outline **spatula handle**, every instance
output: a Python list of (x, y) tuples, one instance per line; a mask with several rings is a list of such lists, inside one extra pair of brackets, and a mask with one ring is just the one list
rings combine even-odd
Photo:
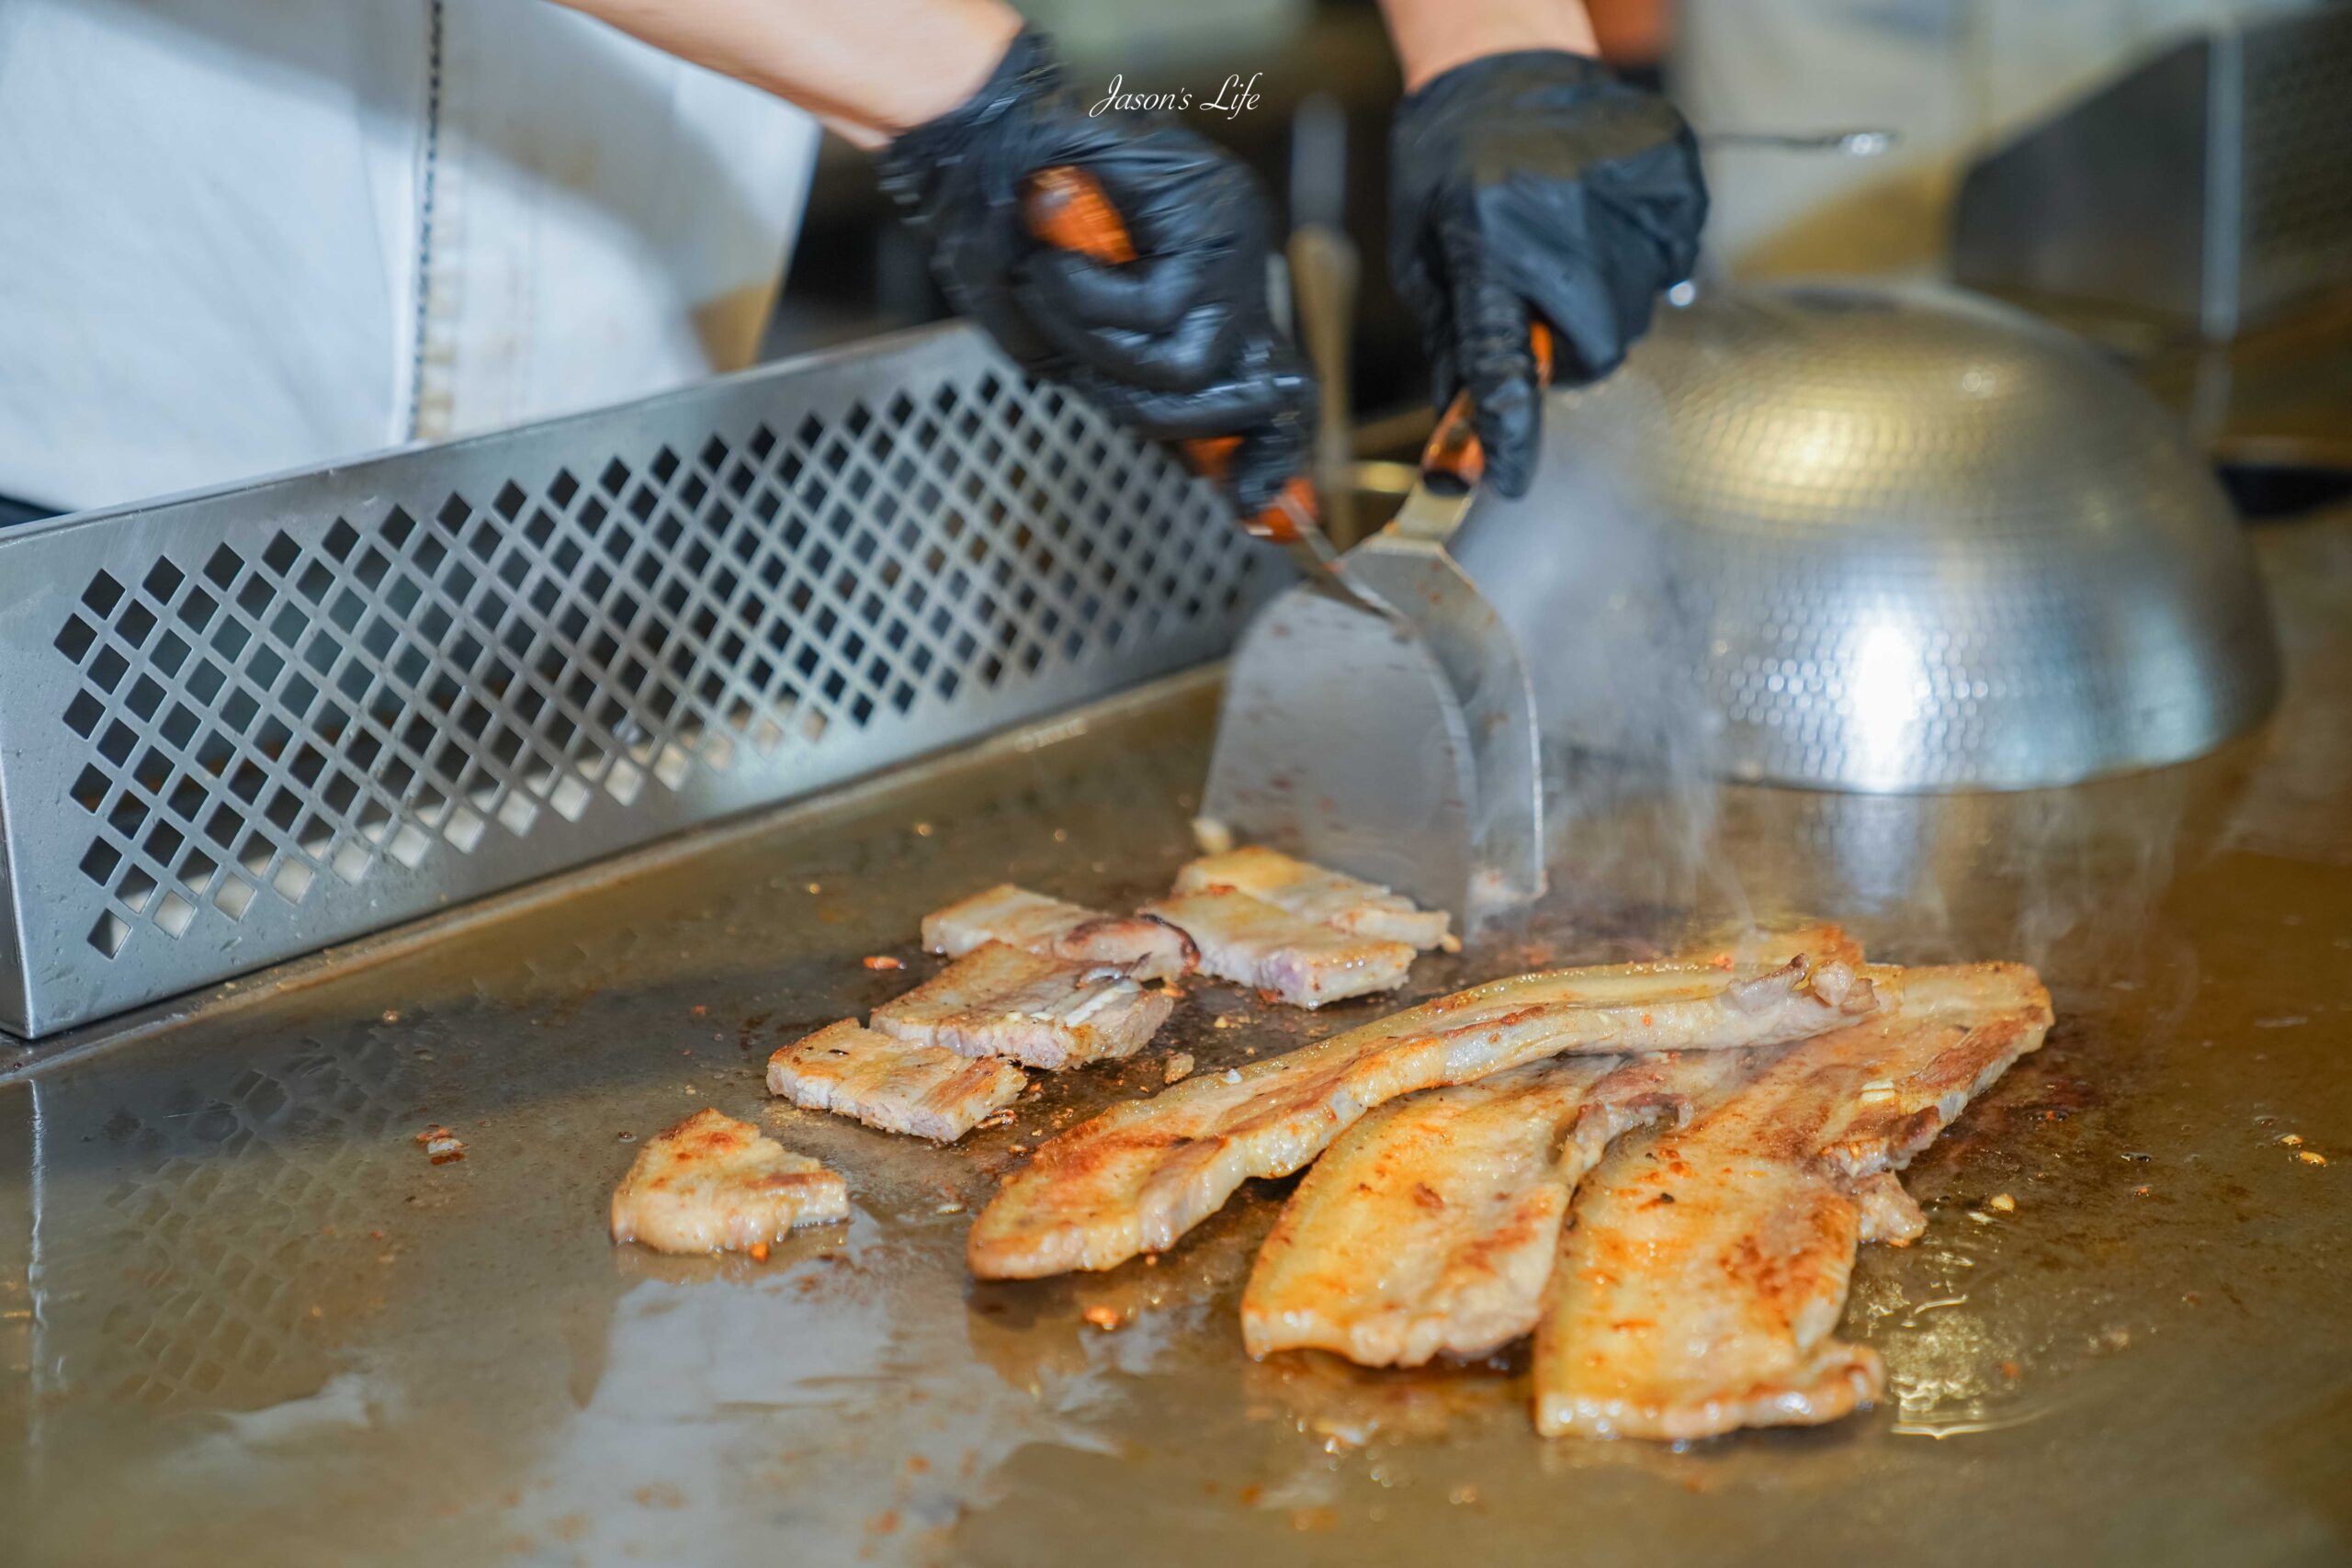
[(1041, 242), (1113, 265), (1129, 265), (1138, 259), (1128, 229), (1098, 180), (1080, 169), (1067, 165), (1044, 168), (1029, 177), (1024, 202), (1024, 214), (1032, 233)]
[[(1024, 214), (1032, 233), (1042, 242), (1107, 265), (1127, 265), (1138, 259), (1130, 232), (1099, 181), (1082, 170), (1065, 165), (1043, 169), (1030, 177), (1024, 199)], [(1331, 553), (1317, 526), (1318, 510), (1311, 479), (1302, 475), (1291, 479), (1275, 502), (1243, 525), (1253, 536), (1295, 548), (1323, 546), (1316, 552), (1319, 565)], [(1189, 464), (1197, 471), (1214, 479), (1223, 478), (1240, 439), (1237, 435), (1187, 440), (1180, 446)]]
[[(1476, 410), (1467, 387), (1455, 395), (1438, 421), (1423, 450), (1420, 467), (1425, 480), (1444, 482), (1449, 488), (1474, 489), (1484, 475), (1485, 457), (1476, 426)], [(1539, 385), (1548, 386), (1553, 376), (1554, 346), (1550, 328), (1540, 321), (1530, 327), (1530, 347), (1535, 360)]]

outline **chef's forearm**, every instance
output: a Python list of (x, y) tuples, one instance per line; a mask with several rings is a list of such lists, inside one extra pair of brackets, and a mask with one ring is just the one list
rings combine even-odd
[(1408, 88), (1416, 88), (1452, 67), (1490, 54), (1530, 49), (1555, 49), (1589, 56), (1598, 53), (1591, 22), (1580, 0), (1380, 0)]
[(959, 105), (983, 85), (1022, 24), (1017, 13), (999, 0), (559, 0), (676, 55), (775, 94), (813, 112), (854, 141), (870, 148)]

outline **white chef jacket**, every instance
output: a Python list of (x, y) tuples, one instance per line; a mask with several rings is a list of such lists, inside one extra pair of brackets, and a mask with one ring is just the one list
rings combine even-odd
[(771, 96), (667, 56), (547, 0), (0, 0), (0, 493), (68, 509), (138, 499), (638, 396), (752, 362), (804, 203), (819, 133), (812, 118)]

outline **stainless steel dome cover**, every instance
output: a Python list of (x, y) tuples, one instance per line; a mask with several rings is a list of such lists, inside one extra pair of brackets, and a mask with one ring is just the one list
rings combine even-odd
[(2016, 310), (1953, 290), (1837, 283), (1713, 290), (1660, 318), (1621, 371), (1597, 387), (1550, 395), (1542, 469), (1528, 499), (1481, 498), (1457, 551), (1521, 637), (1551, 739), (1740, 778), (1866, 791), (2038, 787), (2190, 758), (2265, 715), (2278, 686), (2274, 629), (2250, 552), (2226, 500), (2184, 433), (2141, 389), (2083, 344)]

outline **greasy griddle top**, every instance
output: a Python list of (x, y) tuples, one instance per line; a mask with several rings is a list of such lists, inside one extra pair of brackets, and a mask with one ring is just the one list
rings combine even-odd
[[(1304, 1562), (1974, 1560), (2014, 1552), (2199, 1562), (2335, 1556), (2352, 1538), (2352, 520), (2267, 536), (2294, 669), (2288, 709), (2265, 730), (2196, 765), (2060, 792), (1903, 800), (1748, 788), (1645, 805), (1641, 783), (1579, 762), (1549, 906), (1487, 950), (1417, 965), (1416, 997), (1520, 964), (1626, 957), (1737, 912), (1840, 917), (1887, 959), (2026, 958), (2044, 968), (2059, 1026), (1911, 1170), (1931, 1227), (1910, 1249), (1864, 1248), (1845, 1330), (1886, 1356), (1888, 1406), (1821, 1430), (1746, 1434), (1686, 1449), (1539, 1440), (1530, 1429), (1523, 1355), (1467, 1368), (1370, 1373), (1317, 1355), (1247, 1360), (1234, 1314), (1249, 1260), (1289, 1184), (1258, 1183), (1169, 1255), (1102, 1276), (978, 1286), (959, 1267), (969, 1216), (1028, 1146), (1114, 1098), (1148, 1090), (1177, 1049), (1211, 1072), (1374, 1017), (1390, 999), (1299, 1015), (1204, 984), (1146, 1056), (1053, 1079), (1004, 1126), (943, 1151), (767, 1101), (759, 1069), (772, 1044), (882, 1000), (933, 969), (914, 938), (922, 911), (1003, 877), (1103, 907), (1159, 891), (1182, 857), (1214, 703), (1199, 682), (1113, 706), (1087, 723), (800, 809), (415, 942), (345, 954), (295, 989), (264, 981), (0, 1086), (0, 1510), (22, 1561), (581, 1561)], [(664, 1259), (605, 1242), (605, 1201), (642, 1139), (704, 1104), (751, 1118), (847, 1175), (858, 1217), (778, 1247), (767, 1261)], [(413, 1137), (436, 1122), (464, 1139), (465, 1158), (435, 1166)]]

